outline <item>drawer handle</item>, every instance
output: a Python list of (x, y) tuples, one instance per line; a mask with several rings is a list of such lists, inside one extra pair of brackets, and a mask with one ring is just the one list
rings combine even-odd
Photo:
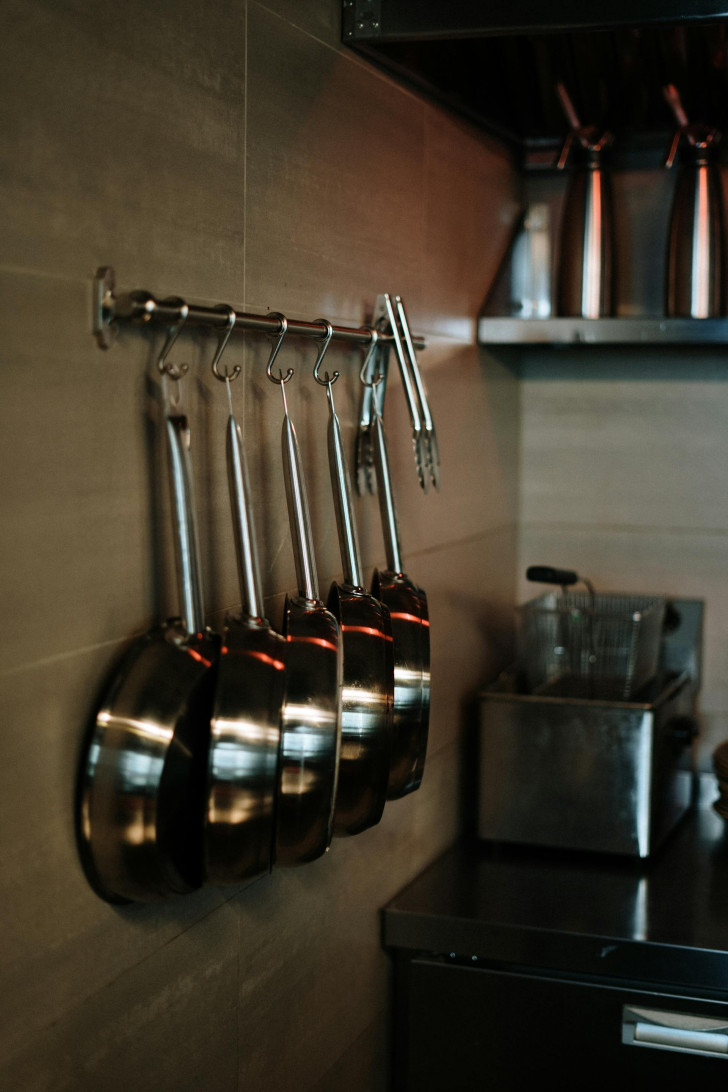
[(688, 1014), (642, 1009), (625, 1006), (623, 1011), (622, 1042), (631, 1045), (683, 1052), (728, 1059), (728, 1027), (725, 1020), (717, 1020)]

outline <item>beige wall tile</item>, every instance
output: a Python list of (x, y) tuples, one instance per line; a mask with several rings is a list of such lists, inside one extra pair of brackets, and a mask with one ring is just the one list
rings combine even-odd
[(475, 340), (476, 319), (508, 246), (521, 207), (519, 182), (515, 166), (503, 148), (445, 112), (429, 107), (425, 119), (426, 193), (426, 276), (421, 322), (428, 329), (462, 339)]
[(89, 274), (100, 264), (115, 264), (126, 285), (168, 292), (243, 295), (245, 7), (243, 0), (216, 6), (214, 13), (191, 2), (145, 5), (138, 0), (103, 13), (83, 2), (65, 6), (34, 0), (7, 6), (2, 49), (2, 122), (0, 222), (4, 242), (2, 260), (6, 265), (74, 277)]
[(76, 1005), (25, 1048), (12, 1057), (3, 1069), (5, 1087), (37, 1092), (124, 1092), (129, 1089), (173, 1089), (177, 1092), (233, 1092), (237, 1087), (238, 1049), (236, 1015), (238, 919), (229, 907), (223, 907), (120, 975), (97, 995)]
[(312, 1088), (311, 1092), (339, 1092), (343, 1087), (349, 1092), (372, 1092), (372, 1090), (388, 1088), (390, 1040), (382, 1021), (378, 1021), (365, 1030), (337, 1061), (321, 1080)]
[(331, 46), (340, 47), (341, 35), (341, 0), (263, 0), (259, 5), (278, 15), (291, 24)]
[[(3, 668), (7, 670), (27, 662), (123, 636), (147, 624), (153, 610), (147, 464), (144, 425), (144, 362), (148, 351), (142, 341), (103, 357), (89, 334), (88, 283), (6, 273), (0, 274), (0, 292), (7, 317), (0, 361), (0, 399), (4, 518), (0, 535), (5, 609), (14, 619), (13, 630), (4, 632)], [(42, 298), (54, 321), (37, 322), (38, 304)]]
[(724, 424), (728, 410), (728, 386), (723, 363), (709, 350), (690, 351), (689, 357), (677, 351), (600, 353), (598, 349), (587, 356), (556, 354), (531, 358), (523, 385), (523, 518), (527, 521), (553, 521), (628, 526), (726, 529), (728, 510), (722, 472), (728, 448)]
[(347, 318), (351, 322), (363, 322), (377, 295), (391, 286), (414, 303), (421, 298), (424, 233), (424, 108), (416, 99), (396, 89), (371, 69), (310, 39), (253, 2), (248, 17), (246, 285), (248, 307), (253, 310), (281, 310), (297, 317)]
[(404, 561), (421, 550), (441, 546), (448, 542), (513, 525), (518, 515), (518, 449), (519, 391), (517, 378), (494, 357), (479, 353), (474, 347), (450, 343), (433, 336), (420, 356), (440, 449), (442, 486), (439, 493), (433, 489), (425, 496), (417, 481), (411, 441), (412, 430), (394, 360), (390, 363), (391, 387), (389, 381), (384, 415)]
[(94, 710), (94, 698), (113, 650), (99, 649), (75, 656), (67, 656), (4, 676), (0, 685), (3, 732), (0, 744), (0, 826), (3, 842), (3, 868), (0, 874), (3, 938), (0, 948), (0, 973), (4, 986), (1, 998), (0, 1075), (10, 1056), (31, 1054), (42, 1031), (104, 989), (128, 968), (140, 963), (221, 904), (224, 895), (213, 889), (162, 904), (113, 907), (96, 896), (87, 883), (80, 864), (74, 830), (74, 790), (85, 727)]

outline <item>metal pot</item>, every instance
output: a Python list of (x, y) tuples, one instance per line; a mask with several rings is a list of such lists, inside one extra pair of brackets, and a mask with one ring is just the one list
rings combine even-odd
[[(211, 883), (238, 883), (270, 870), (274, 825), (274, 808), (278, 771), (281, 708), (283, 703), (286, 643), (283, 637), (274, 632), (264, 615), (241, 429), (234, 417), (231, 400), (226, 442), (228, 475), (241, 595), (241, 613), (226, 617), (212, 717), (208, 773), (207, 819), (205, 833), (206, 876)], [(226, 379), (230, 399), (230, 374), (219, 375), (216, 366), (220, 354), (212, 368), (218, 378)]]
[(340, 750), (342, 654), (338, 622), (319, 597), (309, 512), (297, 438), (288, 413), (284, 377), (279, 377), (284, 405), (282, 439), (285, 485), (299, 594), (286, 597), (282, 629), (287, 643), (285, 696), (283, 706), (273, 863), (287, 867), (313, 861), (324, 853), (331, 842)]
[(154, 628), (131, 647), (115, 671), (101, 699), (83, 759), (79, 825), (82, 857), (89, 879), (100, 895), (110, 901), (148, 901), (192, 891), (203, 881), (203, 832), (205, 805), (205, 772), (219, 639), (205, 627), (200, 576), (198, 542), (189, 457), (189, 429), (185, 415), (166, 404), (165, 425), (173, 509), (180, 616)]
[(419, 788), (424, 771), (429, 721), (430, 695), (430, 644), (428, 606), (425, 592), (411, 581), (404, 571), (399, 540), (384, 429), (378, 397), (375, 390), (373, 401), (372, 443), (378, 483), (378, 494), (388, 569), (374, 572), (371, 593), (389, 609), (393, 636), (394, 678), (393, 738), (388, 787), (389, 799), (399, 798)]
[(359, 833), (378, 823), (386, 804), (393, 730), (394, 670), (393, 637), (388, 608), (368, 592), (364, 586), (348, 471), (339, 422), (334, 406), (331, 379), (326, 385), (329, 406), (328, 453), (343, 571), (343, 583), (332, 583), (327, 605), (340, 624), (343, 647), (343, 677), (339, 777), (334, 818), (335, 835), (351, 835)]

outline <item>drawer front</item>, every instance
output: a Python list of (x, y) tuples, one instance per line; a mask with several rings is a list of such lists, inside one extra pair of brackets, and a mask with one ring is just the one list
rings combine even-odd
[(660, 1092), (682, 1092), (701, 1080), (728, 1083), (728, 999), (725, 1003), (692, 997), (458, 966), (424, 958), (402, 964), (398, 973), (398, 1025), (395, 1029), (396, 1089), (411, 1092), (476, 1092), (510, 1092), (542, 1085), (547, 1077), (556, 1078), (559, 1089), (605, 1088), (610, 1081), (622, 1082), (621, 1087), (660, 1088)]

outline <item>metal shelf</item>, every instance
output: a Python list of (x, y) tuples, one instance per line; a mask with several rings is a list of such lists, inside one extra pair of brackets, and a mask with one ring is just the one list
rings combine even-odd
[(482, 316), (478, 323), (478, 342), (482, 345), (677, 345), (728, 344), (728, 318), (704, 319), (644, 317), (587, 319), (566, 317), (533, 319), (513, 317), (496, 317)]

